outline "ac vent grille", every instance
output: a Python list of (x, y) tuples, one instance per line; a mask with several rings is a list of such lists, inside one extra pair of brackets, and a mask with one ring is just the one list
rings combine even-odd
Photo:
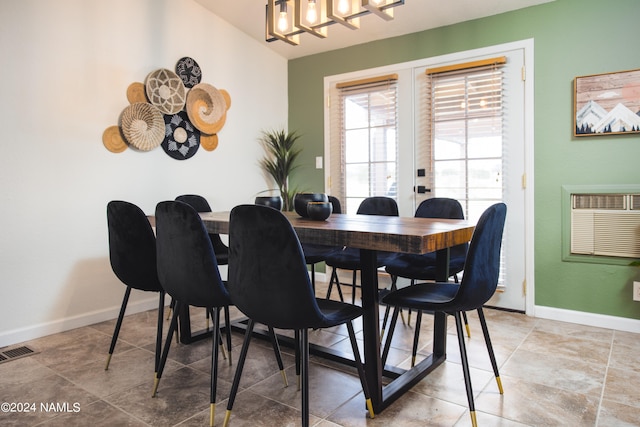
[(632, 258), (640, 258), (640, 195), (630, 194), (573, 194), (572, 199), (571, 226), (571, 253), (578, 254)]
[[(627, 198), (627, 195), (621, 194), (573, 194), (573, 209), (604, 209), (621, 210), (625, 209), (625, 202)], [(640, 210), (640, 200), (638, 200), (639, 208)]]

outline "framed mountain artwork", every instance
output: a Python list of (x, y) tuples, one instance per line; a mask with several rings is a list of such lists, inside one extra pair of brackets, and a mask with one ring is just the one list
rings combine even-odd
[(618, 72), (576, 77), (574, 81), (574, 136), (587, 136), (621, 134), (640, 133), (640, 70)]

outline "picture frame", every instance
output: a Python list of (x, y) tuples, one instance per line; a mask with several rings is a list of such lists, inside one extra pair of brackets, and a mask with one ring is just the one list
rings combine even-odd
[(574, 137), (630, 134), (640, 133), (640, 69), (575, 77), (574, 82)]

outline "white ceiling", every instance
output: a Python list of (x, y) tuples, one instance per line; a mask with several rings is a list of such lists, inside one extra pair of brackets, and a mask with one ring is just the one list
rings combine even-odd
[(395, 18), (391, 21), (386, 21), (372, 14), (362, 17), (359, 30), (351, 30), (339, 24), (329, 26), (327, 38), (321, 39), (309, 34), (300, 34), (300, 45), (293, 46), (281, 41), (265, 43), (265, 7), (268, 0), (194, 0), (204, 7), (255, 39), (263, 43), (282, 56), (291, 59), (350, 46), (385, 38), (407, 34), (506, 12), (549, 2), (555, 0), (405, 0), (405, 4), (395, 8), (394, 12)]

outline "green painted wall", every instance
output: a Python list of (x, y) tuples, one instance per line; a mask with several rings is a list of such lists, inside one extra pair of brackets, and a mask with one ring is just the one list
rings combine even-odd
[(563, 262), (561, 252), (561, 186), (593, 184), (639, 184), (640, 135), (576, 138), (572, 136), (573, 98), (573, 78), (579, 76), (640, 68), (640, 57), (637, 46), (640, 6), (640, 0), (557, 0), (551, 3), (481, 19), (289, 61), (289, 128), (302, 132), (304, 149), (301, 159), (303, 165), (294, 177), (295, 182), (309, 190), (323, 190), (323, 171), (314, 169), (314, 157), (323, 155), (323, 80), (325, 76), (532, 38), (535, 45), (535, 299), (536, 305), (640, 319), (640, 302), (632, 301), (632, 280), (640, 280), (640, 270), (627, 266)]

